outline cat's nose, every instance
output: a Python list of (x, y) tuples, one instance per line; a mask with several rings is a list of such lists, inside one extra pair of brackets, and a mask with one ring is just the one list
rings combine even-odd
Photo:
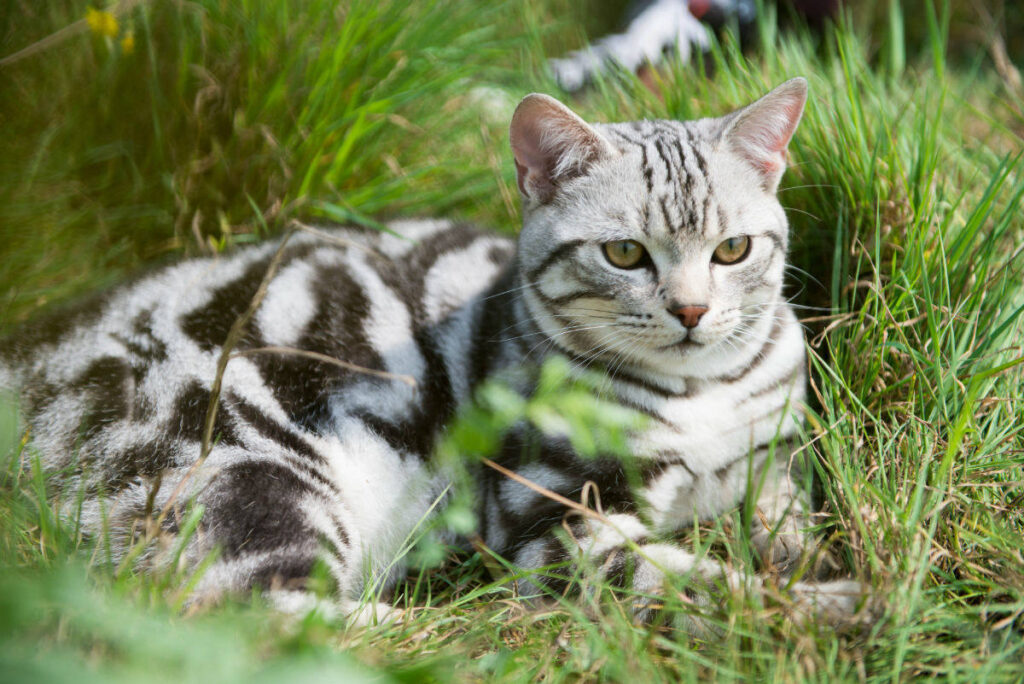
[(708, 311), (708, 307), (700, 305), (685, 305), (687, 306), (676, 307), (670, 310), (680, 321), (686, 328), (691, 329), (697, 326), (702, 316)]

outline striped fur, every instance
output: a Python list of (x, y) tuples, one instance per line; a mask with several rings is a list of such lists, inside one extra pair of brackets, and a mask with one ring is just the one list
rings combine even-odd
[[(789, 567), (804, 549), (804, 505), (786, 470), (784, 446), (797, 436), (805, 360), (799, 326), (781, 295), (787, 236), (785, 216), (773, 195), (787, 144), (803, 104), (803, 82), (790, 82), (738, 115), (692, 122), (649, 121), (590, 126), (549, 97), (529, 96), (516, 112), (511, 135), (524, 203), (524, 227), (518, 243), (446, 221), (394, 223), (391, 234), (345, 229), (297, 234), (284, 246), (278, 269), (224, 372), (210, 457), (197, 462), (219, 356), (233, 322), (248, 308), (277, 250), (276, 243), (244, 250), (224, 258), (191, 260), (141, 278), (69, 313), (41, 321), (7, 342), (2, 376), (19, 389), (33, 448), (48, 470), (65, 474), (65, 502), (82, 490), (81, 521), (93, 533), (108, 519), (115, 553), (122, 555), (148, 513), (164, 510), (163, 531), (173, 537), (182, 523), (182, 502), (194, 498), (206, 511), (185, 555), (192, 565), (216, 548), (220, 555), (197, 589), (198, 598), (264, 587), (283, 594), (302, 586), (314, 563), (323, 557), (337, 581), (342, 604), (356, 600), (369, 577), (390, 582), (401, 569), (393, 561), (404, 540), (448, 484), (430, 461), (435, 441), (457, 408), (482, 380), (564, 354), (579, 368), (603, 368), (612, 396), (651, 417), (648, 428), (632, 436), (640, 482), (613, 459), (580, 460), (563, 437), (538, 435), (522, 425), (509, 436), (496, 460), (562, 495), (578, 500), (586, 482), (595, 483), (610, 523), (576, 524), (570, 547), (550, 532), (562, 526), (565, 507), (491, 471), (479, 473), (481, 533), (493, 550), (528, 568), (584, 558), (618, 582), (653, 591), (666, 571), (719, 577), (720, 569), (656, 538), (736, 506), (747, 493), (750, 467), (765, 478), (752, 540), (780, 567)], [(650, 258), (644, 267), (622, 270), (604, 258), (603, 244), (624, 239), (642, 243)], [(750, 236), (749, 255), (739, 264), (712, 263), (715, 246), (734, 236)], [(415, 386), (328, 363), (323, 356), (414, 379)], [(680, 304), (708, 307), (696, 326), (686, 327), (676, 312)], [(799, 585), (797, 594), (831, 597), (844, 587)], [(302, 349), (322, 357), (271, 351), (266, 347)]]

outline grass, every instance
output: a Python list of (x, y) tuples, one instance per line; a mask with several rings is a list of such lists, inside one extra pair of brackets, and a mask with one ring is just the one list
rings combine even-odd
[[(354, 629), (314, 616), (290, 624), (254, 601), (181, 615), (179, 608), (188, 574), (148, 576), (114, 568), (47, 504), (45, 479), (15, 466), (21, 439), (13, 413), (0, 416), (0, 453), (5, 455), (0, 506), (0, 679), (64, 681), (353, 679), (396, 680), (893, 680), (921, 678), (1018, 681), (1024, 674), (1024, 465), (1022, 347), (1022, 93), (988, 58), (995, 34), (977, 42), (960, 7), (910, 1), (859, 5), (840, 29), (781, 28), (770, 10), (756, 27), (761, 48), (744, 53), (727, 33), (701, 67), (670, 62), (649, 88), (627, 74), (613, 74), (572, 103), (585, 118), (690, 117), (724, 113), (796, 74), (809, 78), (811, 98), (781, 195), (793, 226), (793, 292), (807, 321), (815, 400), (807, 434), (821, 502), (818, 532), (836, 572), (866, 580), (886, 606), (878, 623), (846, 634), (786, 619), (783, 603), (765, 608), (742, 596), (729, 599), (716, 639), (690, 639), (666, 625), (636, 625), (608, 587), (531, 611), (507, 594), (504, 570), (472, 552), (439, 569), (425, 563), (398, 592), (410, 615), (402, 624)], [(456, 214), (513, 232), (517, 210), (505, 129), (515, 99), (532, 90), (558, 93), (542, 70), (543, 58), (579, 44), (583, 11), (562, 0), (493, 3), (223, 2), (200, 0), (189, 3), (133, 3), (118, 15), (116, 35), (83, 31), (0, 67), (0, 117), (5, 147), (0, 159), (0, 330), (44, 307), (176, 256), (222, 250), (283, 230), (291, 219), (374, 222), (402, 214)], [(86, 2), (8, 3), (0, 11), (0, 55), (10, 55), (86, 17)], [(755, 568), (736, 513), (689, 533), (687, 540), (738, 567)], [(455, 432), (469, 445), (499, 422), (484, 411)], [(1019, 57), (1018, 16), (1010, 12), (1009, 54)], [(421, 543), (420, 558), (447, 552)], [(670, 595), (667, 611), (687, 609)]]

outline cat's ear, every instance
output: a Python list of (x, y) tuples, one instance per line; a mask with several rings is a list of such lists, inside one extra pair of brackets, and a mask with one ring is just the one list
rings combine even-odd
[(761, 177), (763, 187), (769, 192), (774, 193), (785, 169), (787, 157), (786, 150), (801, 118), (807, 98), (807, 81), (802, 78), (794, 78), (782, 84), (752, 104), (738, 111), (729, 117), (723, 135), (724, 141), (736, 153), (751, 164)]
[(515, 161), (519, 188), (524, 197), (543, 205), (553, 198), (560, 184), (570, 179), (584, 175), (595, 162), (614, 153), (614, 149), (602, 136), (568, 108), (550, 96), (535, 93), (526, 96), (514, 111), (510, 127), (510, 141)]

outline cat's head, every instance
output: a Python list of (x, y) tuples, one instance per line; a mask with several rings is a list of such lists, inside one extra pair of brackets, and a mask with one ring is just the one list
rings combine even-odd
[(523, 99), (512, 118), (510, 136), (523, 203), (524, 223), (519, 245), (519, 267), (529, 286), (523, 291), (532, 316), (553, 342), (572, 354), (618, 363), (656, 375), (711, 377), (724, 373), (771, 333), (782, 286), (788, 235), (787, 219), (775, 195), (786, 161), (786, 149), (800, 119), (806, 99), (806, 82), (799, 78), (788, 81), (749, 106), (722, 117), (688, 122), (656, 121), (590, 125), (550, 96), (534, 94)]

